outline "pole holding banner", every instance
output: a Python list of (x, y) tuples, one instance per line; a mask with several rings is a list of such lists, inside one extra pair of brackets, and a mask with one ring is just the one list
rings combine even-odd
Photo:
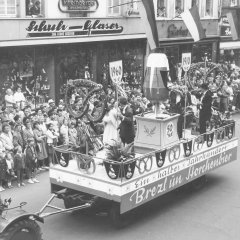
[[(187, 88), (187, 72), (189, 71), (191, 64), (191, 53), (183, 53), (182, 56), (182, 67), (185, 73), (184, 76), (185, 87)], [(187, 96), (187, 92), (185, 92), (185, 98), (184, 115), (184, 140), (186, 136), (185, 130), (186, 124), (186, 110)]]

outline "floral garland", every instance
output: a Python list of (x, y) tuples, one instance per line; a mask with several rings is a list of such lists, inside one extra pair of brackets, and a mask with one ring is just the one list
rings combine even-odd
[[(104, 90), (102, 85), (89, 80), (81, 79), (78, 79), (74, 80), (70, 80), (68, 84), (65, 87), (65, 100), (67, 108), (70, 114), (74, 116), (76, 118), (81, 118), (85, 116), (86, 114), (87, 118), (93, 122), (97, 122), (101, 120), (103, 117), (106, 111), (107, 100), (107, 96)], [(91, 97), (92, 96), (98, 93), (104, 95), (103, 105), (98, 116), (94, 118), (87, 113), (89, 108), (89, 104), (88, 102)], [(76, 88), (86, 88), (88, 89), (88, 93), (84, 96), (83, 103), (83, 109), (79, 110), (78, 112), (74, 111), (70, 103), (70, 99)]]
[(192, 76), (198, 77), (196, 76), (200, 76), (200, 79), (204, 78), (206, 79), (209, 75), (211, 73), (216, 70), (218, 70), (219, 73), (217, 74), (220, 75), (222, 77), (224, 73), (224, 69), (222, 68), (221, 64), (219, 64), (212, 62), (197, 62), (199, 63), (195, 63), (191, 64), (190, 68), (187, 74), (189, 84), (193, 89), (193, 84), (191, 80), (194, 77)]

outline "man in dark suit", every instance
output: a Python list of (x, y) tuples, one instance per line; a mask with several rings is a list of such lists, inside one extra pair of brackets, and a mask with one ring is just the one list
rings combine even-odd
[(124, 145), (125, 144), (129, 144), (133, 142), (134, 141), (135, 133), (133, 119), (133, 112), (132, 108), (128, 105), (128, 102), (126, 98), (124, 97), (120, 97), (119, 102), (119, 106), (121, 110), (121, 114), (119, 114), (119, 119), (120, 117), (121, 122), (119, 126), (120, 132), (120, 137)]
[(212, 93), (208, 88), (208, 84), (204, 83), (201, 86), (202, 91), (203, 93), (201, 97), (201, 103), (199, 107), (200, 107), (199, 117), (200, 133), (201, 134), (207, 133), (206, 132), (206, 123), (208, 120), (209, 122), (211, 118), (212, 96), (213, 95)]

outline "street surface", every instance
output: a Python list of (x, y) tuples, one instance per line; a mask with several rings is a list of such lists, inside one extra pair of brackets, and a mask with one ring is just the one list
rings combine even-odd
[[(106, 216), (90, 216), (68, 213), (47, 218), (44, 225), (40, 224), (43, 232), (43, 240), (93, 240), (109, 239), (120, 240), (124, 239), (139, 240), (151, 239), (172, 240), (240, 240), (240, 161), (235, 161), (216, 170), (207, 175), (208, 181), (204, 187), (198, 190), (194, 190), (191, 188), (174, 191), (159, 198), (140, 208), (133, 213), (133, 222), (125, 229), (117, 230), (112, 227), (109, 220)], [(2, 198), (12, 197), (13, 201), (12, 206), (26, 200), (29, 204), (23, 208), (30, 212), (36, 212), (45, 204), (50, 195), (50, 188), (47, 171), (39, 175), (40, 184), (28, 184), (20, 189), (16, 188), (2, 192)], [(236, 135), (240, 137), (240, 115), (235, 115), (234, 118), (238, 118), (238, 122), (236, 128)], [(59, 199), (57, 205), (62, 205)]]

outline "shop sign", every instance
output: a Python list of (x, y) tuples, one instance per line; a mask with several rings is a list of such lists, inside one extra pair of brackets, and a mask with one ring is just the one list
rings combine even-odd
[(97, 10), (99, 5), (98, 0), (59, 0), (59, 7), (60, 11), (65, 12), (94, 12)]
[(60, 21), (53, 24), (49, 24), (46, 20), (40, 21), (34, 21), (36, 20), (31, 21), (29, 25), (26, 29), (27, 33), (27, 37), (31, 38), (32, 37), (53, 37), (62, 36), (60, 37), (67, 36), (81, 36), (98, 35), (119, 34), (123, 32), (123, 27), (121, 26), (117, 23), (104, 23), (97, 19), (98, 20), (86, 20), (83, 24), (77, 25), (69, 25), (65, 24), (63, 20)]
[(182, 67), (185, 72), (186, 72), (190, 69), (191, 63), (191, 53), (183, 53), (182, 56)]
[(231, 36), (231, 30), (230, 26), (221, 26), (221, 36)]
[(231, 162), (237, 159), (237, 153), (238, 143), (236, 139), (234, 142), (230, 142), (221, 146), (222, 147), (216, 147), (208, 151), (200, 153), (194, 156), (186, 158), (181, 161), (172, 164), (164, 168), (159, 169), (158, 171), (133, 181), (129, 184), (125, 186), (127, 193), (122, 197), (121, 204), (121, 214), (128, 211), (160, 196), (197, 178), (215, 169)]
[(183, 27), (182, 26), (178, 28), (179, 27), (175, 26), (175, 24), (171, 24), (171, 26), (170, 24), (167, 30), (168, 34), (168, 38), (186, 37), (187, 37), (187, 36), (189, 33), (188, 29), (183, 29)]
[(227, 16), (222, 16), (220, 20), (220, 28), (221, 36), (231, 36), (231, 30), (229, 22)]
[(109, 65), (109, 71), (111, 79), (114, 83), (121, 83), (122, 77), (123, 77), (123, 73), (122, 60), (118, 61), (110, 62)]

